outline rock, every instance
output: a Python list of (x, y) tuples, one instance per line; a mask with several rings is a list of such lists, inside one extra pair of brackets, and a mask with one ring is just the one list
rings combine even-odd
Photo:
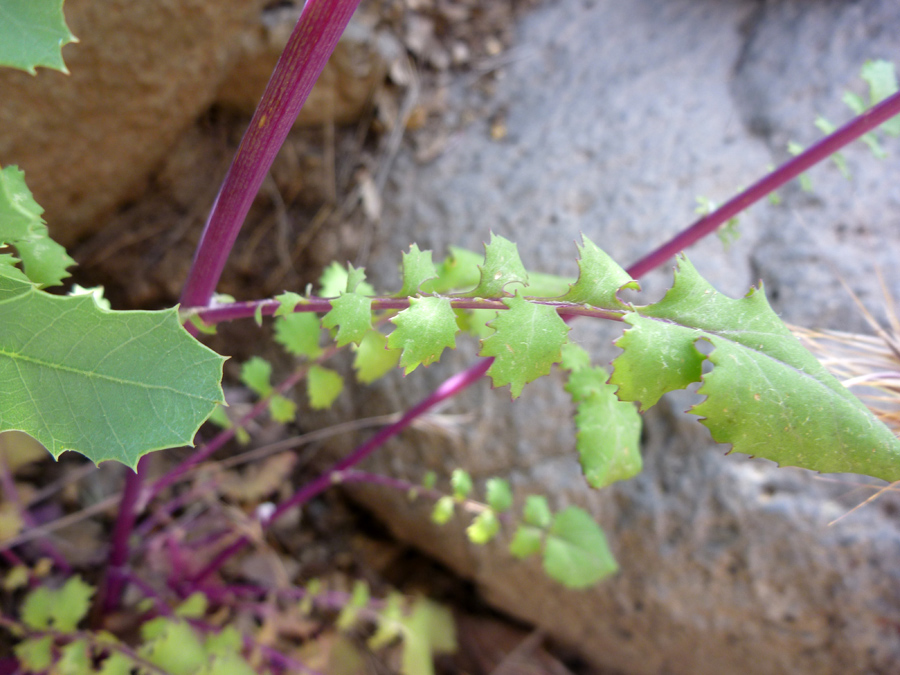
[(148, 174), (159, 165), (176, 139), (209, 107), (224, 77), (233, 65), (241, 35), (253, 31), (265, 0), (163, 0), (149, 4), (114, 0), (69, 0), (65, 6), (67, 22), (81, 41), (63, 49), (70, 76), (53, 71), (40, 71), (37, 78), (18, 71), (0, 70), (0, 129), (0, 163), (17, 164), (26, 171), (26, 180), (45, 212), (52, 235), (66, 246), (101, 225), (104, 216), (120, 204), (141, 194)]
[[(598, 492), (588, 489), (576, 464), (570, 406), (556, 376), (529, 386), (518, 401), (480, 381), (442, 412), (471, 415), (471, 419), (415, 428), (371, 459), (367, 468), (418, 480), (427, 468), (446, 476), (460, 465), (480, 479), (497, 475), (510, 478), (520, 500), (527, 493), (548, 493), (557, 508), (573, 502), (589, 509), (603, 525), (623, 569), (617, 576), (587, 592), (567, 592), (546, 578), (537, 565), (515, 562), (501, 543), (479, 548), (465, 542), (462, 521), (442, 529), (429, 523), (427, 506), (411, 507), (405, 497), (369, 487), (355, 491), (395, 532), (473, 580), (494, 606), (539, 626), (598, 665), (636, 674), (800, 673), (893, 672), (900, 657), (900, 538), (894, 498), (884, 497), (829, 527), (860, 500), (841, 495), (866, 480), (856, 476), (820, 476), (726, 453), (684, 409), (691, 395), (670, 397), (645, 417), (645, 470), (638, 478)], [(696, 195), (722, 201), (764, 174), (768, 165), (786, 159), (785, 140), (809, 143), (819, 136), (813, 124), (817, 111), (838, 123), (851, 117), (839, 101), (865, 59), (895, 55), (900, 8), (888, 0), (804, 2), (563, 0), (543, 5), (521, 23), (514, 54), (488, 103), (459, 83), (446, 120), (464, 119), (463, 108), (487, 105), (482, 121), (459, 127), (442, 155), (428, 165), (417, 164), (412, 149), (399, 154), (386, 195), (380, 245), (366, 267), (381, 287), (395, 288), (399, 253), (414, 241), (441, 256), (449, 243), (477, 249), (492, 231), (517, 241), (527, 268), (575, 275), (573, 242), (582, 231), (626, 265), (693, 221)], [(861, 145), (844, 152), (855, 178), (848, 184), (830, 165), (813, 170), (814, 194), (787, 186), (780, 205), (761, 204), (740, 219), (741, 238), (727, 250), (713, 237), (687, 251), (702, 273), (724, 292), (738, 297), (761, 277), (786, 320), (857, 330), (863, 322), (838, 280), (843, 277), (877, 315), (884, 316), (873, 265), (880, 264), (896, 297), (900, 291), (896, 268), (897, 158), (876, 162)], [(353, 414), (365, 415), (408, 408), (473, 359), (471, 344), (441, 363), (358, 396)], [(582, 321), (573, 333), (606, 362), (613, 328)], [(658, 296), (672, 277), (668, 270), (644, 278), (648, 296)], [(491, 137), (491, 124), (502, 115), (506, 134)]]

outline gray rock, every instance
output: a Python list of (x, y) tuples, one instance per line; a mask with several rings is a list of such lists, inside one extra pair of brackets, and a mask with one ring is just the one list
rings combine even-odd
[[(818, 475), (726, 453), (684, 409), (691, 395), (670, 398), (646, 416), (645, 471), (637, 478), (597, 493), (586, 487), (575, 461), (570, 405), (555, 376), (534, 384), (512, 405), (508, 393), (479, 382), (444, 411), (476, 416), (451, 430), (414, 429), (371, 461), (374, 468), (416, 479), (428, 468), (444, 474), (461, 465), (478, 477), (510, 476), (519, 498), (530, 491), (551, 494), (556, 507), (575, 502), (590, 509), (604, 526), (623, 571), (590, 592), (564, 592), (533, 565), (514, 561), (499, 543), (480, 549), (465, 543), (461, 522), (446, 530), (430, 525), (426, 508), (411, 508), (405, 498), (369, 488), (357, 493), (400, 535), (472, 579), (496, 607), (541, 626), (597, 663), (631, 673), (894, 673), (900, 654), (900, 532), (893, 517), (897, 502), (887, 496), (829, 527), (870, 491), (842, 497), (861, 477)], [(818, 111), (838, 123), (851, 117), (839, 101), (865, 59), (895, 56), (900, 9), (895, 2), (772, 2), (684, 0), (564, 0), (541, 7), (522, 22), (514, 59), (489, 104), (488, 117), (505, 114), (506, 138), (492, 142), (486, 121), (460, 128), (440, 158), (419, 166), (410, 151), (399, 156), (386, 199), (381, 239), (368, 268), (383, 286), (395, 284), (398, 253), (413, 241), (442, 253), (449, 243), (475, 248), (493, 231), (516, 240), (529, 269), (574, 275), (574, 241), (583, 231), (622, 263), (630, 263), (692, 221), (695, 195), (722, 201), (764, 174), (768, 165), (785, 159), (785, 140), (809, 143), (819, 136), (812, 123)], [(845, 152), (855, 178), (848, 184), (831, 166), (814, 169), (815, 194), (787, 186), (780, 206), (760, 205), (741, 218), (741, 239), (726, 252), (714, 237), (691, 248), (687, 254), (718, 289), (737, 297), (761, 276), (787, 320), (847, 329), (859, 328), (862, 321), (838, 280), (840, 276), (881, 316), (880, 291), (871, 269), (881, 264), (896, 295), (900, 278), (891, 262), (897, 256), (897, 158), (876, 162), (862, 146)], [(408, 407), (473, 358), (471, 348), (439, 365), (383, 385), (368, 400), (356, 400), (357, 415)], [(574, 335), (603, 361), (610, 357), (610, 327), (582, 321)], [(643, 280), (650, 296), (659, 295), (671, 276), (660, 271)], [(462, 108), (478, 96), (461, 88), (456, 99)]]

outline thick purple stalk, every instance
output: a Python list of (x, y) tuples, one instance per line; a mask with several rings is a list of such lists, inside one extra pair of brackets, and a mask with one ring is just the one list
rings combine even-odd
[(274, 159), (358, 4), (360, 0), (307, 0), (297, 24), (282, 54), (221, 187), (200, 240), (181, 298), (183, 306), (204, 306), (209, 303), (246, 215)]
[(826, 159), (844, 147), (893, 117), (900, 113), (900, 91), (855, 118), (833, 133), (827, 136), (768, 175), (683, 231), (655, 250), (643, 257), (626, 270), (634, 279), (661, 265), (678, 253), (714, 231), (733, 217), (795, 178), (816, 164)]

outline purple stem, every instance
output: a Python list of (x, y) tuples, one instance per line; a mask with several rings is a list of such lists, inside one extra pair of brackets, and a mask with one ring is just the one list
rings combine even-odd
[(112, 537), (112, 542), (103, 589), (101, 590), (102, 604), (106, 613), (111, 613), (118, 608), (125, 582), (124, 573), (129, 557), (129, 540), (133, 531), (138, 509), (137, 504), (142, 484), (142, 476), (146, 471), (148, 456), (144, 456), (138, 463), (137, 471), (128, 471), (116, 521)]
[(274, 159), (358, 4), (360, 0), (308, 0), (279, 60), (221, 187), (201, 237), (181, 298), (183, 306), (205, 306), (209, 303), (246, 215)]
[[(276, 300), (267, 299), (263, 300), (232, 303), (200, 310), (197, 314), (205, 323), (211, 324), (255, 316), (258, 308), (262, 315), (272, 315), (281, 304)], [(575, 305), (548, 298), (526, 296), (532, 303), (555, 307), (561, 316), (585, 316), (615, 320), (621, 320), (622, 311), (605, 309), (583, 305)], [(453, 309), (477, 309), (508, 310), (508, 306), (498, 299), (475, 299), (449, 297)], [(410, 298), (372, 298), (371, 311), (381, 311), (404, 310), (410, 307)], [(328, 313), (332, 308), (331, 299), (309, 298), (305, 301), (296, 305), (294, 312), (305, 312)]]
[(900, 113), (900, 91), (861, 114), (833, 133), (827, 136), (718, 208), (710, 214), (700, 219), (658, 248), (640, 259), (627, 270), (632, 277), (636, 278), (661, 265), (678, 253), (714, 231), (723, 224), (756, 202), (762, 199), (816, 164), (824, 160), (886, 121)]

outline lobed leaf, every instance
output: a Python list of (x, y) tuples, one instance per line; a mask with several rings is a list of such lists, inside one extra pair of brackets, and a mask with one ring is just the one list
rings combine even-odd
[(63, 13), (63, 0), (4, 0), (0, 5), (0, 65), (20, 69), (34, 75), (37, 67), (45, 67), (68, 73), (62, 58), (61, 49), (66, 44), (78, 41), (67, 27)]
[(485, 245), (485, 258), (484, 263), (480, 268), (480, 278), (478, 287), (462, 295), (465, 297), (496, 298), (512, 294), (505, 289), (512, 284), (520, 284), (524, 287), (528, 285), (528, 275), (520, 259), (516, 244), (498, 235), (492, 233), (490, 243)]
[[(34, 199), (24, 180), (24, 173), (14, 165), (0, 170), (0, 246), (7, 244), (14, 247), (24, 272), (28, 279), (42, 287), (59, 285), (62, 279), (69, 276), (65, 269), (76, 264), (67, 253), (64, 248), (50, 238), (45, 222), (41, 217), (43, 210)], [(7, 254), (0, 265), (0, 274), (22, 278), (7, 270), (16, 260)], [(0, 26), (4, 9), (0, 5)], [(0, 37), (0, 50), (2, 50), (2, 37)]]
[(141, 456), (154, 450), (190, 444), (200, 425), (209, 417), (217, 403), (224, 402), (220, 384), (224, 359), (198, 342), (179, 325), (177, 310), (112, 312), (99, 308), (91, 296), (69, 297), (52, 296), (36, 289), (33, 285), (0, 275), (0, 405), (0, 431), (21, 430), (38, 440), (57, 458), (65, 449), (80, 452), (95, 462), (113, 459), (134, 467)]
[(622, 309), (627, 306), (618, 299), (618, 292), (626, 287), (635, 290), (641, 289), (638, 283), (609, 256), (586, 237), (583, 235), (583, 245), (577, 245), (579, 257), (578, 264), (580, 272), (578, 280), (560, 300), (577, 304), (586, 304), (596, 307)]
[(362, 339), (354, 357), (353, 367), (356, 371), (356, 376), (359, 381), (365, 384), (370, 384), (391, 371), (398, 363), (402, 350), (387, 348), (387, 338), (377, 330), (369, 330)]
[(29, 593), (22, 604), (21, 617), (25, 625), (37, 631), (50, 630), (62, 632), (72, 632), (87, 614), (95, 589), (77, 576), (69, 578), (63, 586), (57, 589), (51, 589), (45, 586), (40, 586)]
[(403, 253), (401, 266), (402, 288), (392, 297), (404, 298), (413, 296), (419, 293), (420, 286), (426, 281), (437, 278), (438, 272), (432, 261), (432, 251), (420, 251), (416, 244), (411, 244), (409, 253)]
[[(900, 440), (803, 348), (769, 306), (762, 290), (753, 289), (742, 299), (733, 299), (717, 293), (683, 257), (679, 262), (673, 287), (659, 303), (640, 308), (624, 318), (632, 326), (616, 344), (625, 351), (614, 361), (615, 371), (610, 383), (619, 385), (619, 398), (641, 401), (644, 410), (668, 390), (683, 388), (691, 382), (704, 382), (698, 391), (707, 398), (690, 411), (701, 416), (717, 442), (731, 443), (736, 451), (818, 471), (862, 473), (890, 481), (900, 480)], [(695, 346), (702, 341), (712, 346), (712, 353), (706, 357)], [(702, 363), (707, 357), (714, 367), (711, 372), (701, 376)]]
[(317, 358), (322, 352), (319, 342), (321, 335), (321, 323), (318, 316), (310, 312), (302, 312), (278, 317), (275, 323), (275, 341), (282, 345), (287, 351), (296, 356), (305, 356), (311, 359)]
[(427, 366), (437, 361), (445, 348), (455, 348), (455, 336), (459, 329), (449, 299), (436, 297), (411, 298), (409, 308), (400, 312), (391, 320), (397, 328), (388, 336), (387, 346), (393, 349), (402, 349), (399, 363), (407, 375), (420, 365)]
[(322, 325), (326, 328), (337, 328), (336, 341), (338, 348), (350, 343), (359, 344), (366, 335), (372, 329), (371, 316), (372, 298), (353, 292), (346, 292), (339, 297), (331, 301), (332, 309), (322, 318)]
[(343, 378), (335, 371), (314, 364), (309, 370), (307, 377), (307, 384), (310, 406), (314, 409), (328, 409), (343, 389)]
[(641, 472), (642, 458), (640, 453), (641, 419), (633, 403), (621, 401), (616, 397), (616, 386), (607, 384), (608, 373), (600, 367), (582, 367), (572, 371), (565, 387), (576, 405), (576, 446), (585, 478), (591, 486), (598, 489), (619, 481), (629, 479)]
[(496, 332), (483, 340), (479, 356), (491, 356), (495, 359), (487, 373), (492, 379), (494, 388), (510, 384), (512, 397), (516, 398), (520, 395), (525, 384), (549, 373), (552, 365), (562, 358), (561, 348), (567, 340), (569, 328), (552, 306), (535, 304), (524, 299), (518, 291), (515, 297), (502, 300), (510, 310), (501, 313), (489, 324)]

